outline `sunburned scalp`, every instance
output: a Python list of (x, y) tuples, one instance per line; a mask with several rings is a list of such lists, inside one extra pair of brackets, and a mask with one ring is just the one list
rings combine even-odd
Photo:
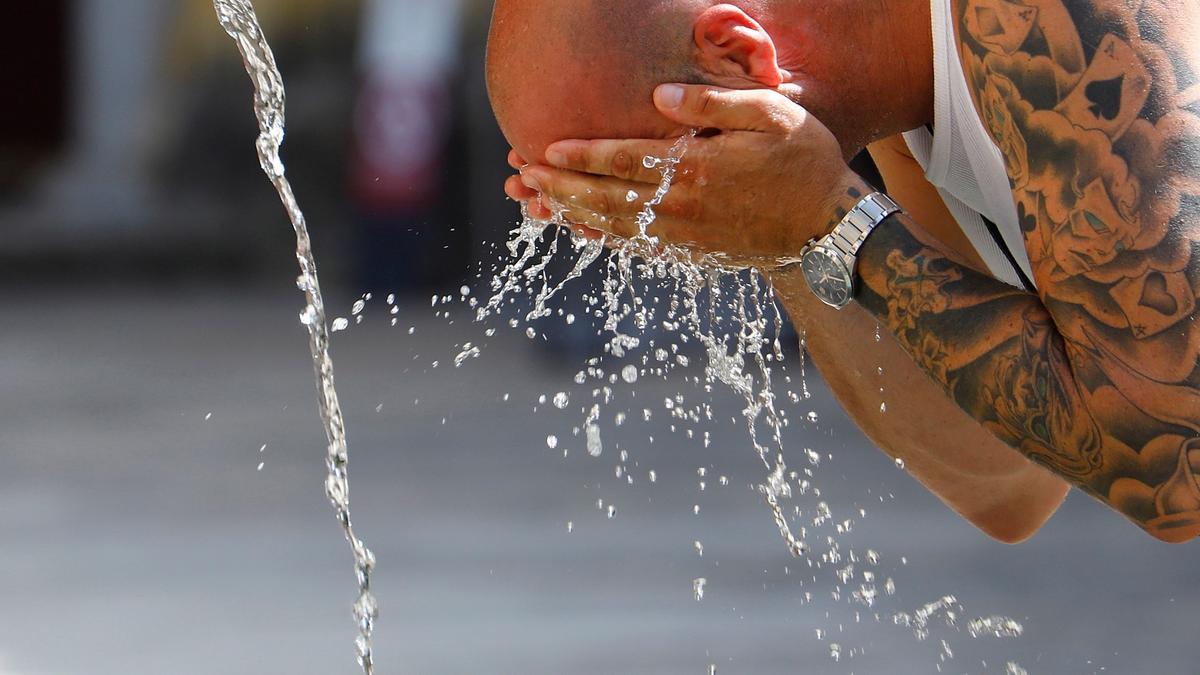
[(701, 76), (693, 64), (692, 22), (697, 14), (714, 3), (710, 0), (498, 0), (489, 39), (487, 71), (489, 94), (503, 132), (520, 154), (531, 161), (542, 161), (545, 146), (560, 139), (638, 136), (667, 137), (680, 131), (657, 113), (652, 104), (652, 92), (659, 83), (671, 81), (698, 82)]

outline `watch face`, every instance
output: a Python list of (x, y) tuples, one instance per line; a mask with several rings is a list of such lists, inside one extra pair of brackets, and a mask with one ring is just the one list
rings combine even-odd
[(850, 302), (853, 284), (851, 275), (837, 253), (821, 246), (816, 246), (803, 256), (801, 265), (802, 271), (811, 289), (820, 300), (831, 306), (841, 308)]

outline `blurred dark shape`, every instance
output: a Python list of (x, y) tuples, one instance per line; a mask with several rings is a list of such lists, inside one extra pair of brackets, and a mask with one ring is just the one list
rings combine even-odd
[(460, 192), (453, 187), (462, 183), (461, 154), (452, 150), (461, 140), (460, 70), (462, 2), (458, 0), (365, 0), (362, 9), (358, 64), (360, 84), (353, 113), (353, 137), (348, 179), (351, 199), (359, 228), (357, 246), (357, 276), (366, 289), (397, 291), (437, 288), (462, 277), (468, 250), (461, 226)]
[(67, 135), (68, 109), (68, 90), (67, 81), (68, 59), (67, 29), (68, 17), (66, 0), (42, 0), (35, 3), (28, 3), (20, 10), (18, 30), (12, 30), (0, 44), (0, 62), (8, 65), (0, 69), (0, 91), (4, 92), (9, 104), (0, 107), (0, 197), (10, 198), (15, 191), (25, 188), (38, 168), (61, 149)]

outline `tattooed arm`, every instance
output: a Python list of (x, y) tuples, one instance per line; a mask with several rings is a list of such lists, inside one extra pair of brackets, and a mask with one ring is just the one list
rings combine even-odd
[[(1200, 322), (1196, 319), (1200, 272), (1200, 4), (1189, 0), (955, 0), (955, 17), (965, 72), (981, 115), (1005, 161), (1039, 293), (1024, 293), (977, 272), (905, 215), (887, 219), (860, 251), (861, 306), (881, 320), (915, 364), (947, 393), (947, 398), (1007, 444), (1111, 505), (1159, 538), (1179, 542), (1200, 534)], [(813, 116), (777, 91), (735, 91), (705, 86), (668, 85), (657, 90), (655, 107), (678, 128), (720, 129), (692, 140), (670, 192), (656, 208), (653, 236), (772, 269), (836, 224), (835, 203), (853, 204), (868, 187), (846, 167), (837, 138)], [(628, 200), (630, 190), (653, 190), (662, 177), (630, 158), (664, 155), (671, 142), (659, 139), (566, 140), (546, 150), (547, 166), (524, 167), (520, 183), (564, 206), (571, 221), (622, 236), (631, 236), (640, 199)], [(818, 307), (798, 320), (814, 326), (826, 320)]]
[(1200, 288), (1200, 47), (1193, 27), (1200, 21), (1200, 7), (1195, 2), (1158, 0), (1077, 0), (1064, 5), (1056, 0), (957, 0), (956, 13), (963, 63), (982, 118), (1004, 156), (1039, 294), (1017, 291), (955, 261), (906, 216), (891, 217), (869, 238), (860, 256), (861, 305), (880, 318), (914, 360), (956, 403), (1005, 442), (1114, 507), (1161, 540), (1185, 541), (1200, 533), (1200, 333), (1196, 296)]
[[(812, 293), (796, 265), (771, 272), (772, 281), (790, 316), (805, 333), (808, 353), (848, 416), (885, 453), (904, 462), (905, 470), (961, 516), (992, 537), (1007, 543), (1019, 543), (1034, 534), (1059, 507), (1068, 489), (1064, 481), (1024, 458), (961, 410), (894, 340), (879, 334), (880, 321), (861, 307), (852, 305), (841, 311), (830, 311)], [(872, 144), (870, 151), (891, 195), (950, 253), (977, 269), (986, 269), (934, 187), (924, 178), (924, 171), (908, 151), (903, 139), (897, 136)]]

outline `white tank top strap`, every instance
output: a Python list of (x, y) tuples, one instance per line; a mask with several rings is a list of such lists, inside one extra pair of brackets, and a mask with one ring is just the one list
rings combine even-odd
[(953, 26), (951, 0), (931, 0), (934, 59), (934, 130), (924, 127), (905, 133), (904, 137), (914, 157), (924, 169), (926, 177), (939, 191), (948, 208), (995, 278), (1018, 287), (1033, 289), (1032, 273), (1003, 157), (976, 112), (963, 70)]

